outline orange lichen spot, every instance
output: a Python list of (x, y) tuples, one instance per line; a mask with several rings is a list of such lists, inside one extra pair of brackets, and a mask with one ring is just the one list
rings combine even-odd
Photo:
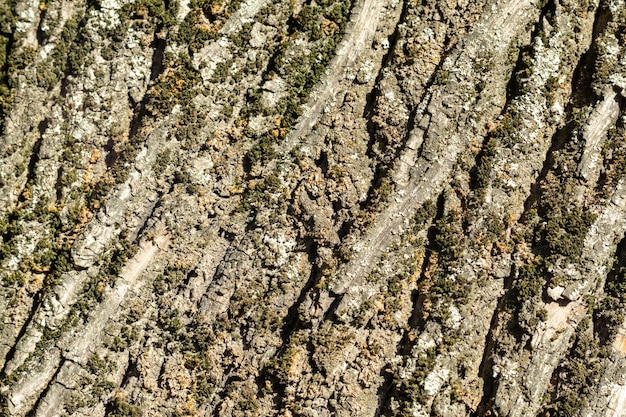
[(209, 10), (212, 17), (216, 17), (221, 14), (224, 10), (224, 5), (220, 2), (215, 2), (210, 5), (210, 6)]
[(284, 128), (281, 128), (277, 129), (272, 129), (271, 132), (272, 135), (277, 138), (281, 138), (285, 136), (286, 136), (287, 130)]
[(34, 272), (33, 276), (39, 274), (41, 274), (45, 272), (49, 272), (50, 271), (50, 267), (45, 265), (41, 265), (36, 263), (32, 263), (31, 269), (33, 273)]
[(244, 192), (244, 188), (242, 186), (238, 185), (235, 185), (230, 187), (229, 186), (228, 191), (231, 193), (229, 194), (236, 195), (241, 194)]
[(82, 183), (84, 186), (88, 186), (92, 185), (93, 180), (92, 182), (93, 176), (90, 167), (88, 167), (85, 172), (82, 179)]
[(504, 242), (499, 241), (495, 241), (493, 244), (492, 249), (492, 254), (497, 255), (505, 253), (510, 253), (512, 248), (506, 243)]
[(100, 202), (97, 200), (93, 200), (91, 203), (91, 207), (95, 210), (99, 209), (100, 207)]
[(98, 149), (94, 149), (91, 154), (89, 161), (90, 164), (94, 164), (97, 163), (100, 158), (100, 152)]
[(32, 199), (32, 192), (30, 188), (29, 187), (25, 187), (21, 194), (21, 200), (24, 201), (28, 201)]
[(333, 35), (338, 29), (338, 25), (334, 22), (330, 20), (326, 19), (321, 23), (321, 28), (324, 35), (329, 36)]
[(63, 205), (62, 203), (58, 203), (56, 204), (52, 204), (47, 207), (47, 211), (50, 213), (58, 213), (63, 209)]
[(137, 10), (136, 14), (137, 16), (138, 17), (142, 19), (147, 19), (149, 15), (148, 7), (142, 6)]
[(291, 349), (286, 353), (285, 364), (285, 368), (288, 379), (297, 378), (297, 376), (301, 374), (303, 368), (306, 362), (307, 355), (305, 355), (302, 348), (294, 348), (296, 349)]
[(410, 285), (418, 281), (420, 277), (423, 264), (425, 257), (425, 252), (423, 248), (419, 248), (414, 251), (415, 262), (413, 272), (410, 276), (408, 282)]
[(152, 34), (147, 34), (141, 37), (141, 44), (143, 47), (147, 47), (148, 46), (153, 42), (153, 38)]
[(212, 24), (212, 29), (213, 33), (217, 33), (222, 28), (223, 24), (223, 23), (220, 19)]
[(28, 281), (28, 287), (27, 289), (29, 293), (34, 294), (41, 290), (43, 286), (43, 282), (46, 275), (41, 273), (33, 273), (35, 274), (31, 274), (30, 278)]
[(199, 25), (199, 29), (203, 32), (212, 32), (214, 29), (213, 25), (210, 23), (203, 23)]
[(192, 416), (198, 415), (197, 414), (196, 403), (194, 397), (190, 393), (187, 397), (187, 400), (184, 405), (183, 408), (185, 415)]
[(438, 266), (438, 256), (436, 253), (432, 253), (430, 258), (426, 269), (424, 272), (424, 276), (427, 280), (431, 278), (436, 270)]
[(476, 140), (471, 140), (468, 145), (468, 149), (472, 152), (473, 155), (478, 155), (480, 152), (482, 148), (482, 145), (480, 141)]
[(88, 207), (84, 206), (82, 206), (79, 211), (78, 214), (78, 221), (77, 228), (81, 227), (90, 221), (93, 216), (93, 214), (89, 209)]
[(516, 223), (518, 219), (518, 216), (514, 213), (509, 213), (508, 216), (505, 217), (505, 222), (506, 220), (507, 227), (510, 227)]
[(426, 298), (423, 303), (422, 306), (422, 316), (423, 320), (427, 320), (430, 315), (430, 312), (432, 308), (432, 300), (428, 298)]

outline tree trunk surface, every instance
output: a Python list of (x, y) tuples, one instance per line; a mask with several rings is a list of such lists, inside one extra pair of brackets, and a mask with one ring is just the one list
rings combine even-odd
[(618, 0), (0, 0), (0, 416), (449, 416), (626, 416), (626, 45), (626, 3)]

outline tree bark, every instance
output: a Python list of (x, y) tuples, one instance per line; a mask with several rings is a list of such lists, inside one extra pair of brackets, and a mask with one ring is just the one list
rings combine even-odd
[(626, 113), (626, 6), (623, 0), (273, 0), (9, 0), (0, 6), (0, 415), (23, 416), (268, 416), (619, 416), (626, 413)]

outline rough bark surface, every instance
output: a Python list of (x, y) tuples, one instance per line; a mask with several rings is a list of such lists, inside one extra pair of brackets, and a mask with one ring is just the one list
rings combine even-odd
[(0, 415), (15, 416), (572, 416), (626, 416), (626, 71), (626, 3), (614, 0), (4, 0), (0, 10)]

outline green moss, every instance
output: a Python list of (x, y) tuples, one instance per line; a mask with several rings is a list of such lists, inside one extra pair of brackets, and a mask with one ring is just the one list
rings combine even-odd
[(600, 184), (602, 185), (601, 194), (603, 197), (608, 198), (614, 187), (607, 187), (607, 185), (616, 183), (626, 175), (626, 140), (626, 130), (620, 118), (615, 127), (611, 128), (607, 133), (607, 138), (602, 147), (602, 155), (604, 159), (604, 173), (601, 178), (602, 180)]
[(128, 345), (127, 341), (122, 338), (118, 336), (114, 336), (114, 337), (108, 345), (108, 348), (116, 352), (121, 352), (125, 350), (128, 346)]
[(450, 76), (450, 75), (449, 71), (441, 69), (438, 69), (435, 73), (434, 79), (434, 83), (440, 85), (444, 85), (448, 83)]
[(252, 411), (252, 412), (256, 411), (260, 409), (260, 404), (258, 400), (253, 396), (247, 396), (249, 397), (239, 399), (237, 402), (237, 409), (241, 410), (242, 411)]
[(597, 307), (593, 309), (593, 316), (601, 341), (606, 344), (613, 340), (616, 334), (621, 327), (624, 321), (624, 315), (626, 311), (626, 267), (619, 266), (608, 274), (604, 289), (604, 296)]
[(64, 405), (65, 410), (69, 415), (73, 414), (81, 408), (85, 407), (88, 405), (83, 395), (74, 393), (67, 398)]
[(536, 314), (537, 317), (540, 321), (545, 322), (547, 321), (547, 311), (544, 307), (540, 307), (542, 308), (537, 309)]
[(546, 92), (546, 93), (551, 95), (555, 92), (559, 85), (558, 81), (558, 77), (550, 76), (546, 81), (544, 88)]
[(281, 183), (276, 172), (273, 172), (264, 179), (252, 186), (245, 188), (239, 208), (240, 211), (257, 210), (261, 207), (273, 204), (276, 200), (275, 195), (281, 192)]
[(13, 86), (12, 76), (16, 67), (14, 58), (15, 54), (13, 46), (15, 42), (15, 10), (16, 0), (9, 0), (0, 3), (0, 132), (4, 132), (4, 121), (12, 106), (14, 84)]
[[(276, 50), (270, 52), (274, 54), (266, 73), (266, 78), (278, 76), (288, 83), (288, 95), (282, 98), (275, 109), (264, 109), (265, 115), (282, 115), (281, 127), (291, 128), (302, 112), (301, 105), (306, 101), (311, 90), (319, 81), (335, 52), (336, 44), (347, 21), (348, 13), (352, 3), (348, 1), (342, 1), (323, 7), (306, 4), (295, 18), (295, 33), (291, 34), (288, 41), (279, 44)], [(322, 15), (331, 20), (336, 30), (326, 35), (319, 31), (322, 20)], [(303, 39), (310, 41), (310, 48), (296, 47), (296, 43)], [(249, 110), (247, 114), (255, 114)]]
[(497, 146), (497, 142), (495, 138), (489, 137), (486, 141), (478, 158), (474, 179), (474, 187), (476, 199), (482, 202), (484, 199), (486, 194), (486, 190), (491, 180), (491, 173)]
[(575, 207), (570, 209), (558, 210), (548, 213), (545, 228), (543, 231), (543, 239), (548, 256), (555, 256), (560, 255), (572, 261), (577, 260), (581, 253), (585, 237), (587, 232), (595, 220), (596, 215), (586, 210)]
[[(342, 27), (342, 30), (349, 16), (350, 9), (352, 5), (352, 1), (341, 1), (336, 3), (333, 3), (331, 7), (326, 6), (326, 11), (323, 13), (326, 17)], [(319, 3), (324, 3), (323, 1)]]
[(172, 38), (182, 45), (186, 45), (190, 54), (196, 53), (209, 41), (215, 41), (218, 37), (218, 32), (205, 29), (201, 25), (200, 13), (193, 11), (187, 14), (184, 20), (180, 25), (177, 35)]
[(513, 307), (516, 308), (520, 306), (525, 302), (541, 295), (545, 281), (544, 277), (546, 273), (545, 264), (541, 262), (531, 264), (522, 266), (519, 270), (511, 292), (513, 296)]
[(157, 276), (153, 282), (153, 286), (157, 294), (162, 295), (174, 289), (186, 278), (187, 272), (184, 270), (172, 265), (169, 265), (165, 268), (163, 273)]
[(238, 48), (247, 48), (251, 39), (252, 23), (248, 22), (243, 24), (241, 29), (237, 32), (231, 35), (230, 39), (234, 44)]
[(277, 156), (274, 146), (277, 141), (276, 137), (270, 134), (266, 134), (257, 139), (257, 140), (251, 149), (247, 152), (245, 157), (248, 164), (252, 166), (259, 164), (265, 164), (269, 161), (275, 159)]
[(143, 9), (147, 9), (147, 17), (156, 20), (156, 23), (168, 28), (176, 24), (176, 16), (178, 9), (176, 2), (171, 2), (164, 0), (138, 0), (130, 4), (124, 5), (123, 14), (139, 13)]
[(322, 8), (312, 5), (306, 4), (308, 5), (304, 5), (298, 14), (295, 19), (295, 23), (298, 30), (302, 32), (309, 32), (320, 25), (320, 19), (322, 15)]
[(166, 148), (158, 153), (155, 163), (154, 167), (155, 171), (165, 171), (172, 162), (174, 161), (172, 153), (170, 149)]
[(436, 222), (435, 229), (435, 236), (432, 245), (431, 250), (438, 253), (440, 259), (444, 259), (451, 260), (456, 259), (461, 255), (460, 250), (460, 239), (464, 234), (460, 222), (460, 215), (456, 212), (449, 212)]
[(86, 361), (85, 369), (89, 372), (94, 375), (101, 375), (112, 371), (113, 365), (108, 358), (102, 358), (94, 354), (88, 358), (87, 363)]
[(175, 335), (185, 328), (180, 318), (180, 314), (176, 309), (171, 309), (160, 313), (157, 323), (160, 328), (171, 335)]
[(230, 0), (226, 7), (227, 14), (230, 15), (236, 12), (241, 6), (245, 1), (243, 0)]
[(200, 377), (196, 382), (192, 389), (196, 402), (200, 404), (205, 403), (212, 396), (215, 391), (215, 386), (205, 379)]
[(158, 78), (158, 82), (149, 90), (148, 94), (149, 100), (146, 108), (154, 115), (162, 115), (171, 112), (174, 106), (179, 105), (186, 107), (190, 105), (193, 98), (195, 97), (194, 88), (200, 84), (200, 75), (192, 66), (191, 59), (188, 54), (182, 53), (177, 56), (167, 55), (165, 61), (165, 66), (169, 68), (169, 71), (165, 72)]
[[(427, 296), (432, 301), (438, 300), (448, 302), (454, 300), (465, 302), (470, 293), (472, 285), (464, 275), (458, 273), (458, 259), (462, 256), (463, 242), (465, 233), (462, 227), (460, 214), (456, 212), (449, 212), (436, 222), (432, 231), (433, 233), (428, 249), (436, 255), (436, 268), (430, 279), (431, 283)], [(431, 312), (434, 318), (445, 321), (442, 315), (446, 311)]]
[(129, 403), (124, 400), (118, 396), (114, 396), (107, 406), (107, 416), (112, 417), (140, 417), (142, 414), (140, 408)]
[(387, 202), (389, 197), (393, 192), (394, 186), (389, 176), (385, 173), (381, 173), (381, 174), (377, 176), (370, 199), (369, 209), (382, 210), (384, 206)]
[(51, 89), (63, 78), (64, 74), (67, 70), (74, 71), (78, 70), (82, 65), (91, 47), (87, 44), (76, 45), (80, 21), (83, 16), (73, 16), (66, 21), (55, 47), (46, 61), (42, 62), (37, 65), (37, 81), (39, 86), (44, 88)]
[(422, 403), (426, 400), (427, 396), (423, 386), (424, 380), (434, 368), (435, 364), (436, 349), (433, 347), (424, 352), (420, 353), (415, 359), (414, 370), (412, 374), (409, 378), (403, 378), (395, 374), (393, 378), (392, 386), (390, 394), (398, 405), (393, 409), (385, 410), (384, 415), (396, 417), (409, 415), (414, 403)]
[(599, 359), (607, 356), (607, 351), (598, 344), (598, 340), (594, 336), (593, 331), (590, 327), (589, 318), (585, 317), (580, 323), (575, 332), (575, 339), (572, 347), (559, 366), (559, 371), (556, 375), (557, 379), (554, 384), (556, 388), (551, 400), (540, 415), (559, 417), (563, 416), (570, 417), (578, 416), (581, 408), (585, 405), (584, 399), (590, 395), (597, 395), (597, 387), (603, 371), (602, 363)]
[(2, 237), (2, 243), (0, 246), (0, 260), (3, 260), (18, 254), (18, 251), (16, 238), (22, 234), (23, 230), (21, 222), (22, 213), (18, 210), (13, 210), (5, 220), (0, 221), (0, 234)]
[(489, 241), (496, 241), (503, 238), (506, 230), (505, 223), (502, 219), (492, 212), (488, 212), (485, 216), (486, 235)]
[(83, 321), (87, 320), (90, 313), (95, 305), (103, 300), (105, 290), (108, 284), (113, 283), (121, 272), (128, 259), (133, 256), (136, 250), (123, 236), (120, 236), (119, 242), (119, 246), (110, 252), (110, 256), (100, 267), (100, 272), (89, 280), (82, 289), (82, 293), (76, 303), (72, 306), (73, 312), (77, 317), (81, 317)]
[(17, 272), (13, 272), (9, 273), (4, 277), (2, 281), (5, 287), (9, 287), (22, 286), (26, 283), (26, 276), (20, 271), (15, 271)]
[(216, 67), (212, 75), (211, 80), (217, 83), (223, 83), (226, 79), (229, 74), (229, 70), (233, 63), (233, 59), (230, 60), (222, 61), (216, 64)]
[(493, 138), (508, 146), (513, 146), (515, 143), (515, 138), (519, 129), (521, 124), (521, 120), (515, 107), (508, 108), (501, 121), (497, 124), (495, 129), (492, 134)]

